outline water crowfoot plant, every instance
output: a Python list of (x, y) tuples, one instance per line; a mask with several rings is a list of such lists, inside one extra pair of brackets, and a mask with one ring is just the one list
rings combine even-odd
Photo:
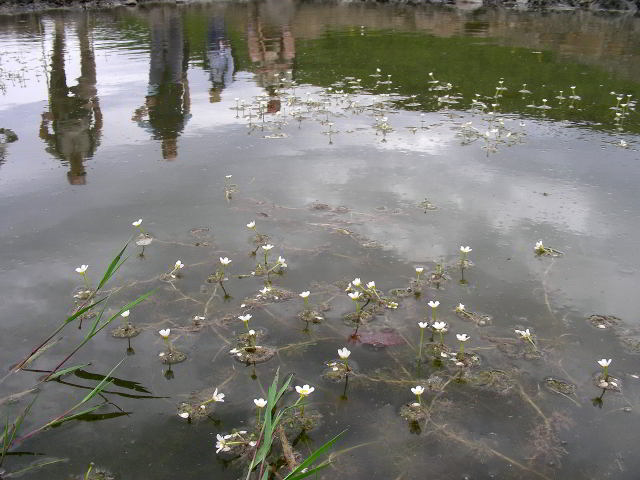
[(608, 368), (612, 361), (612, 359), (605, 359), (603, 358), (597, 362), (602, 368), (603, 372), (602, 373), (602, 377), (604, 381), (604, 382), (608, 382), (609, 380)]
[(135, 220), (132, 224), (133, 227), (138, 229), (142, 235), (145, 235), (145, 232), (141, 225), (142, 225), (143, 220), (141, 218), (136, 221)]
[(177, 276), (177, 272), (182, 269), (184, 268), (184, 264), (180, 261), (182, 260), (177, 260), (168, 274), (169, 278), (175, 279)]
[(86, 273), (88, 267), (89, 266), (84, 264), (79, 267), (76, 268), (75, 271), (82, 276), (86, 287), (88, 290), (92, 290), (91, 289)]
[(537, 350), (537, 347), (532, 337), (532, 334), (529, 329), (528, 328), (524, 330), (515, 329), (514, 331), (521, 339), (525, 340), (530, 343), (533, 347), (533, 348)]
[(436, 320), (436, 310), (440, 303), (439, 301), (429, 301), (428, 304), (429, 308), (430, 306), (432, 310), (430, 311), (432, 312), (431, 319), (433, 324), (437, 323)]
[(247, 314), (239, 316), (238, 315), (238, 319), (241, 320), (244, 324), (246, 328), (247, 332), (251, 332), (250, 331), (248, 324), (249, 320), (253, 317), (252, 316), (251, 314)]
[(338, 354), (340, 358), (344, 361), (345, 372), (345, 376), (350, 370), (348, 363), (348, 357), (350, 356), (351, 352), (345, 347), (341, 349), (338, 349)]
[(443, 336), (447, 329), (447, 324), (444, 322), (434, 322), (432, 325), (432, 329), (436, 332), (438, 332), (440, 336), (440, 345), (443, 345)]
[(299, 399), (297, 403), (300, 405), (300, 412), (302, 417), (304, 417), (304, 399), (312, 393), (315, 389), (314, 387), (310, 387), (307, 383), (301, 387), (299, 386), (294, 387), (296, 391), (299, 395)]
[(462, 269), (466, 268), (469, 264), (468, 255), (472, 250), (469, 246), (460, 246), (460, 264)]
[(543, 245), (542, 239), (536, 242), (534, 249), (535, 253), (539, 256), (558, 256), (563, 254), (563, 253), (553, 248), (547, 247)]
[(426, 322), (418, 322), (418, 325), (420, 329), (419, 353), (418, 356), (419, 361), (423, 360), (422, 359), (422, 351), (424, 339), (424, 330), (428, 327), (428, 323)]
[(423, 272), (424, 271), (424, 267), (415, 267), (416, 277), (416, 285), (419, 285), (420, 283), (420, 276)]
[(362, 294), (359, 292), (349, 292), (348, 295), (354, 302), (355, 304), (357, 321), (361, 320), (360, 319), (360, 312), (361, 312), (360, 308), (360, 304), (358, 300), (361, 298)]
[(416, 396), (417, 402), (420, 406), (422, 404), (421, 397), (425, 390), (423, 386), (419, 385), (411, 388), (411, 392)]
[(464, 343), (468, 341), (471, 337), (469, 335), (465, 334), (456, 334), (456, 338), (460, 343), (460, 349), (458, 355), (457, 354), (458, 359), (463, 360), (464, 358)]
[(257, 408), (256, 407), (257, 413), (257, 419), (256, 428), (259, 430), (261, 427), (261, 413), (263, 408), (267, 405), (267, 401), (262, 398), (258, 398), (260, 399), (254, 399), (253, 401)]
[(171, 331), (168, 327), (167, 329), (163, 329), (159, 330), (159, 333), (163, 340), (167, 348), (168, 352), (172, 352), (173, 351), (173, 347), (171, 342), (170, 342), (169, 338)]
[(304, 307), (305, 311), (308, 311), (309, 309), (309, 303), (308, 298), (310, 294), (310, 291), (304, 291), (299, 294), (299, 295), (304, 301)]

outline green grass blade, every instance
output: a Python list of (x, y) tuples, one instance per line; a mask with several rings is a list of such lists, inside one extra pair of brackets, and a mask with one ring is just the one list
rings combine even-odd
[(301, 473), (294, 476), (290, 476), (293, 474), (289, 474), (284, 480), (299, 480), (307, 477), (327, 467), (331, 463), (330, 461), (326, 461), (317, 467), (314, 468)]
[[(326, 452), (347, 430), (344, 430), (338, 434), (330, 440), (316, 450), (308, 457), (294, 470), (284, 479), (287, 480), (294, 480), (298, 478), (305, 478), (301, 476), (299, 477), (293, 476), (300, 473), (303, 469), (308, 467), (313, 464), (318, 457)], [(304, 476), (307, 476), (307, 471)]]
[(262, 480), (268, 480), (269, 474), (270, 473), (269, 469), (266, 469), (262, 477)]
[(77, 365), (60, 370), (49, 376), (46, 380), (49, 381), (54, 380), (63, 376), (69, 373), (73, 373), (74, 372), (90, 365), (90, 363), (85, 363), (87, 364), (83, 364)]
[(142, 295), (133, 301), (121, 308), (118, 312), (113, 315), (98, 328), (95, 332), (96, 334), (107, 326), (123, 312), (129, 310), (145, 300), (151, 296), (156, 291), (152, 290)]
[(91, 399), (96, 395), (102, 391), (106, 386), (112, 382), (108, 380), (112, 373), (124, 362), (124, 357), (105, 377), (88, 395), (84, 397), (84, 398), (78, 405), (84, 404)]
[(105, 272), (105, 273), (96, 290), (98, 290), (102, 288), (117, 270), (122, 263), (119, 262), (121, 258), (129, 244), (128, 241), (122, 249), (113, 260)]
[(4, 474), (2, 478), (15, 478), (33, 470), (47, 466), (57, 463), (67, 461), (67, 459), (59, 458), (54, 458), (52, 459), (37, 461), (17, 471)]
[(92, 412), (98, 409), (104, 405), (104, 403), (86, 409), (76, 413), (72, 414), (51, 422), (47, 424), (44, 428), (56, 427), (65, 422), (75, 419), (75, 418)]
[(65, 320), (63, 325), (70, 323), (81, 315), (85, 313), (104, 301), (109, 297), (105, 297), (79, 310)]

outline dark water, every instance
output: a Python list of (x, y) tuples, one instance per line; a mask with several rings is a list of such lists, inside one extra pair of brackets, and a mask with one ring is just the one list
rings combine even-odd
[[(60, 12), (0, 18), (0, 127), (13, 129), (19, 141), (0, 145), (0, 279), (2, 323), (2, 417), (15, 417), (37, 394), (37, 400), (22, 429), (24, 435), (68, 410), (124, 357), (100, 409), (33, 436), (13, 448), (1, 468), (13, 473), (35, 461), (59, 457), (68, 460), (28, 473), (31, 478), (81, 478), (91, 461), (122, 479), (241, 478), (246, 461), (215, 452), (215, 436), (255, 425), (254, 398), (263, 397), (276, 369), (296, 375), (293, 384), (316, 386), (306, 409), (323, 417), (316, 429), (290, 434), (294, 449), (304, 456), (339, 431), (349, 428), (334, 450), (334, 462), (318, 478), (637, 478), (640, 395), (637, 240), (639, 236), (640, 124), (634, 103), (640, 94), (640, 19), (572, 13), (544, 14), (478, 10), (268, 2), (240, 4), (159, 5), (99, 12)], [(84, 262), (94, 286), (141, 216), (154, 239), (140, 258), (136, 245), (110, 285), (107, 313), (117, 313), (121, 306), (152, 289), (153, 297), (131, 310), (130, 320), (143, 331), (129, 342), (111, 337), (109, 325), (64, 365), (91, 364), (57, 382), (39, 383), (43, 372), (8, 372), (70, 314), (83, 279), (73, 270)], [(343, 317), (355, 308), (343, 289), (355, 277), (374, 281), (381, 292), (408, 286), (418, 264), (432, 273), (442, 263), (449, 277), (439, 285), (423, 285), (421, 295), (399, 298), (399, 309), (382, 309), (357, 328)], [(481, 364), (464, 369), (436, 366), (428, 353), (417, 366), (418, 322), (430, 318), (429, 300), (440, 300), (436, 318), (450, 324), (444, 343), (457, 350), (456, 332), (471, 335), (464, 352), (477, 354)], [(288, 263), (286, 274), (272, 276), (273, 286), (293, 293), (292, 299), (247, 307), (265, 280), (251, 274), (261, 257), (245, 224), (253, 220)], [(277, 349), (276, 357), (255, 367), (235, 361), (228, 353), (244, 325), (234, 317), (251, 309), (251, 326), (266, 334), (260, 341)], [(75, 321), (54, 338), (63, 338), (29, 365), (30, 370), (51, 370), (84, 338), (90, 321), (79, 330)], [(218, 387), (226, 396), (204, 420), (188, 423), (177, 415), (179, 403)], [(416, 427), (400, 417), (401, 408), (415, 399), (409, 388), (436, 382), (435, 375), (447, 384), (443, 391), (423, 394), (430, 415)], [(351, 349), (349, 388), (322, 376), (344, 345)], [(160, 328), (171, 328), (173, 345), (189, 357), (168, 372), (157, 356), (164, 350)], [(594, 385), (600, 358), (613, 358), (610, 369), (623, 391), (604, 391)], [(301, 322), (302, 290), (311, 290), (311, 305), (327, 307), (319, 324)], [(234, 260), (227, 269), (229, 300), (206, 278), (217, 269), (221, 255)], [(492, 318), (480, 326), (453, 313), (458, 303)], [(617, 316), (616, 326), (596, 329), (588, 319), (593, 313)], [(463, 281), (457, 263), (461, 244), (473, 247)], [(548, 376), (573, 384), (576, 392), (561, 394), (549, 389)], [(540, 239), (565, 255), (536, 257), (533, 244)], [(179, 258), (186, 265), (178, 279), (160, 279)], [(534, 332), (537, 351), (516, 337), (515, 328)]]

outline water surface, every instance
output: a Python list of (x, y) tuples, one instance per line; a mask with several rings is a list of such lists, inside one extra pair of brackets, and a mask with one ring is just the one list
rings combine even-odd
[[(134, 230), (130, 223), (139, 218), (155, 239), (140, 258), (136, 245), (113, 281), (108, 313), (152, 289), (154, 296), (132, 310), (130, 320), (143, 331), (129, 342), (111, 337), (108, 326), (67, 364), (91, 364), (57, 382), (38, 384), (43, 372), (21, 371), (3, 378), (2, 398), (37, 386), (38, 399), (23, 428), (25, 433), (58, 416), (84, 396), (123, 357), (105, 407), (28, 439), (14, 450), (67, 461), (30, 473), (31, 478), (81, 478), (91, 461), (121, 478), (240, 478), (245, 461), (214, 452), (215, 434), (254, 428), (254, 398), (263, 397), (275, 371), (295, 374), (294, 385), (315, 385), (308, 408), (322, 416), (320, 426), (289, 438), (303, 457), (345, 427), (332, 466), (319, 477), (433, 478), (637, 478), (635, 431), (639, 426), (637, 257), (640, 122), (634, 104), (640, 93), (640, 20), (580, 13), (521, 13), (504, 11), (266, 2), (241, 4), (158, 5), (98, 12), (56, 12), (0, 18), (0, 127), (13, 129), (20, 140), (0, 146), (2, 339), (0, 358), (7, 371), (69, 315), (82, 280), (73, 269), (84, 263), (93, 284)], [(467, 382), (450, 382), (443, 392), (424, 394), (432, 406), (430, 419), (415, 427), (400, 416), (401, 408), (414, 400), (410, 387), (457, 376), (460, 369), (437, 367), (429, 356), (417, 365), (418, 321), (430, 319), (429, 300), (439, 300), (438, 319), (450, 324), (444, 343), (457, 350), (456, 332), (472, 336), (464, 351), (476, 353), (482, 362), (464, 372)], [(251, 323), (278, 352), (270, 361), (254, 366), (237, 362), (227, 353), (244, 327), (236, 318), (265, 283), (255, 272), (251, 219), (274, 246), (270, 257), (286, 257), (287, 273), (272, 278), (274, 286), (295, 294), (287, 301), (254, 306)], [(443, 264), (450, 279), (398, 300), (399, 309), (384, 309), (357, 328), (343, 317), (355, 308), (343, 289), (355, 277), (374, 281), (381, 293), (409, 286), (417, 265), (432, 273)], [(176, 415), (179, 403), (216, 386), (227, 395), (206, 420), (188, 423)], [(32, 370), (53, 369), (84, 336), (75, 323), (63, 330), (60, 340), (29, 366)], [(347, 388), (322, 377), (327, 365), (347, 345), (354, 370)], [(164, 348), (158, 329), (171, 327), (173, 344), (189, 357), (169, 371), (157, 356)], [(614, 359), (609, 371), (622, 383), (622, 393), (604, 391), (593, 384), (601, 357)], [(311, 290), (311, 305), (327, 307), (319, 324), (301, 322), (302, 290)], [(217, 269), (221, 255), (233, 259), (225, 284), (231, 300), (206, 279)], [(477, 325), (453, 313), (459, 303), (491, 317), (489, 325)], [(35, 391), (2, 405), (4, 415), (15, 416), (35, 395)], [(34, 461), (31, 455), (9, 455), (2, 467), (11, 473)], [(560, 394), (549, 389), (548, 376), (576, 385), (574, 394)], [(594, 314), (614, 315), (620, 323), (601, 330), (587, 319)], [(538, 239), (564, 253), (558, 257), (535, 256), (533, 248)], [(538, 351), (527, 350), (513, 329), (533, 330)], [(458, 265), (460, 245), (473, 247), (463, 281)], [(172, 282), (159, 277), (179, 258), (186, 266)]]

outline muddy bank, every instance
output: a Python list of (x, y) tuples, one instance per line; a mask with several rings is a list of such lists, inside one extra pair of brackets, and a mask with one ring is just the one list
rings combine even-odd
[[(439, 5), (448, 6), (463, 10), (473, 10), (481, 8), (499, 8), (538, 11), (542, 10), (569, 11), (597, 11), (616, 12), (628, 14), (637, 14), (640, 10), (640, 0), (338, 0), (324, 3), (355, 3), (372, 4), (379, 3), (411, 6), (430, 5)], [(118, 7), (127, 7), (134, 8), (141, 5), (163, 3), (174, 4), (197, 3), (209, 3), (216, 0), (51, 0), (0, 0), (0, 14), (11, 14), (52, 9), (98, 9)], [(296, 3), (292, 0), (284, 0), (288, 3)]]
[(98, 9), (127, 6), (131, 7), (135, 7), (141, 4), (162, 3), (184, 3), (184, 1), (168, 0), (164, 1), (160, 0), (0, 0), (0, 14), (13, 14), (54, 9)]

